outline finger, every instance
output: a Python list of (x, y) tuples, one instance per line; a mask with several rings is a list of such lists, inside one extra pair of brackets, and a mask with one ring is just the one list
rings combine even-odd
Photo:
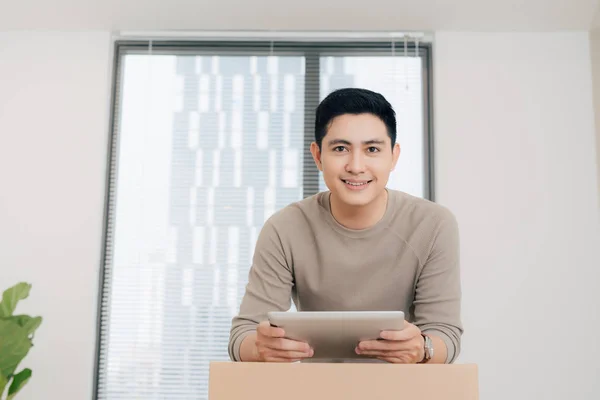
[(258, 333), (268, 337), (273, 337), (280, 338), (285, 336), (285, 331), (281, 328), (276, 327), (269, 325), (271, 324), (267, 321), (263, 321), (258, 325), (257, 329)]
[(409, 359), (412, 359), (414, 355), (415, 351), (410, 349), (406, 350), (380, 350), (378, 349), (364, 350), (356, 346), (355, 351), (358, 354), (367, 356), (386, 357), (397, 357)]
[(409, 340), (421, 334), (420, 329), (414, 325), (406, 322), (407, 326), (402, 330), (393, 330), (383, 331), (379, 334), (382, 339), (396, 341), (402, 341)]
[(358, 344), (358, 348), (361, 350), (368, 350), (391, 351), (396, 351), (407, 350), (410, 348), (410, 344), (400, 341), (378, 340), (372, 340), (370, 341), (363, 341)]
[(379, 357), (392, 357), (396, 356), (396, 352), (392, 352), (373, 350), (359, 350), (358, 349), (357, 354), (366, 356)]
[(289, 339), (281, 338), (274, 338), (270, 340), (264, 342), (266, 347), (276, 350), (281, 351), (291, 351), (304, 352), (308, 352), (312, 349), (308, 343)]

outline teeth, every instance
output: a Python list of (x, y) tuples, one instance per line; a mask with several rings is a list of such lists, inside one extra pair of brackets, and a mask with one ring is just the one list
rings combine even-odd
[(360, 186), (365, 185), (369, 182), (357, 183), (347, 181), (343, 181), (346, 183), (352, 186)]

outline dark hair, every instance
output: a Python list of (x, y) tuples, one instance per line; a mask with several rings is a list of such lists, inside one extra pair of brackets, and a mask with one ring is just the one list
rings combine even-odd
[(332, 92), (320, 103), (316, 110), (315, 127), (315, 140), (320, 149), (322, 141), (327, 132), (328, 128), (335, 117), (345, 114), (358, 114), (369, 113), (374, 115), (381, 119), (386, 126), (393, 147), (395, 143), (397, 133), (395, 112), (389, 102), (381, 94), (366, 89), (352, 88), (344, 88)]

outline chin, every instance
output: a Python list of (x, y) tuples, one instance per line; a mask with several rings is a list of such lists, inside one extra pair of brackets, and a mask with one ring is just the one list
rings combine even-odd
[(362, 192), (354, 192), (350, 191), (343, 186), (341, 187), (336, 187), (334, 195), (345, 204), (352, 206), (364, 206), (369, 204), (374, 201), (379, 193), (375, 187), (368, 188), (368, 189)]

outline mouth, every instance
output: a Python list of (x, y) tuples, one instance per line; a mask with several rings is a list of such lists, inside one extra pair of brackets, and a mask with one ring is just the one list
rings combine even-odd
[(347, 188), (351, 190), (363, 190), (368, 187), (372, 180), (351, 180), (341, 179), (344, 183)]

